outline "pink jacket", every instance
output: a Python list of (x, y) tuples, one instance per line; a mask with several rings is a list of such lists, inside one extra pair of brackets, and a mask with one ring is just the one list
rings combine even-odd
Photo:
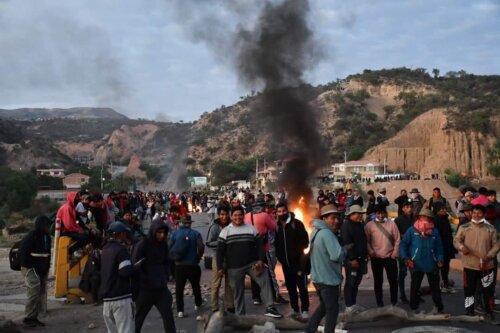
[(393, 246), (388, 238), (381, 232), (377, 226), (374, 221), (370, 221), (365, 227), (365, 233), (367, 237), (368, 253), (371, 257), (382, 258), (390, 258), (395, 259), (399, 257), (399, 253), (400, 235), (398, 228), (394, 221), (389, 219), (380, 225), (387, 230), (393, 237), (395, 241), (394, 246)]
[[(271, 231), (271, 232), (275, 232), (276, 230), (277, 223), (272, 216), (265, 212), (260, 212), (262, 213), (253, 214), (253, 218), (254, 226), (257, 231), (260, 235), (264, 235)], [(252, 225), (252, 216), (251, 218), (252, 213), (247, 213), (244, 218), (246, 224)], [(264, 248), (266, 252), (269, 252), (270, 248), (269, 242), (265, 244)]]

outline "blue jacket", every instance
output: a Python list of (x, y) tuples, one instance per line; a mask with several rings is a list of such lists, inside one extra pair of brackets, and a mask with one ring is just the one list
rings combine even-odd
[(431, 235), (423, 238), (416, 229), (412, 226), (405, 233), (400, 243), (400, 258), (404, 260), (409, 259), (413, 260), (414, 264), (414, 268), (409, 271), (432, 272), (436, 272), (438, 269), (437, 262), (443, 262), (444, 257), (442, 241), (438, 231), (434, 228)]
[(345, 258), (345, 253), (333, 231), (322, 221), (322, 220), (316, 219), (313, 222), (314, 230), (311, 235), (311, 241), (314, 237), (314, 241), (310, 243), (311, 245), (311, 278), (313, 282), (333, 286), (339, 286), (342, 282), (342, 263)]
[(180, 241), (183, 237), (184, 238), (188, 237), (190, 244), (189, 249), (186, 255), (182, 260), (176, 261), (176, 265), (198, 265), (200, 260), (203, 255), (204, 251), (204, 245), (201, 234), (197, 231), (190, 228), (182, 228), (177, 230), (172, 233), (168, 243), (169, 245), (169, 250), (174, 245), (176, 241)]

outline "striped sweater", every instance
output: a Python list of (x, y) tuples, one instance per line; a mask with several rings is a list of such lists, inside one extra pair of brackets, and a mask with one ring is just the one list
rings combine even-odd
[(264, 247), (261, 239), (255, 228), (251, 225), (244, 224), (237, 226), (232, 223), (220, 231), (217, 249), (217, 267), (234, 268), (240, 268), (259, 260), (265, 260), (265, 256)]

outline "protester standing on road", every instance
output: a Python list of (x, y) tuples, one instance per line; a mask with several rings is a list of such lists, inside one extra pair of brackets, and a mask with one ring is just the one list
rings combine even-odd
[(195, 310), (198, 310), (204, 302), (201, 295), (201, 288), (200, 284), (201, 274), (201, 270), (199, 262), (204, 252), (204, 245), (201, 235), (198, 231), (191, 229), (192, 220), (190, 215), (186, 214), (179, 222), (180, 229), (174, 232), (169, 239), (168, 244), (171, 251), (171, 256), (175, 261), (176, 302), (177, 306), (178, 317), (184, 317), (184, 290), (186, 282), (190, 282), (195, 300)]
[(456, 250), (453, 244), (453, 231), (452, 231), (447, 212), (448, 208), (443, 202), (436, 202), (433, 204), (435, 215), (436, 215), (434, 223), (435, 227), (439, 233), (442, 241), (443, 247), (444, 258), (442, 266), (440, 268), (441, 276), (443, 283), (442, 287), (441, 292), (446, 293), (453, 293), (455, 292), (454, 288), (450, 285), (449, 280), (450, 261), (455, 257)]
[(311, 317), (306, 330), (307, 333), (315, 333), (322, 319), (326, 316), (324, 330), (324, 332), (334, 332), (336, 326), (339, 309), (339, 289), (342, 282), (342, 263), (345, 258), (345, 251), (340, 245), (335, 234), (339, 227), (339, 212), (334, 205), (330, 204), (322, 207), (320, 211), (321, 219), (315, 219), (313, 222), (314, 230), (311, 235), (310, 247), (311, 255), (311, 279), (315, 287), (320, 300), (320, 304)]
[[(212, 265), (212, 273), (213, 273), (211, 289), (211, 308), (212, 312), (219, 311), (219, 290), (222, 282), (222, 278), (218, 273), (219, 269), (217, 265), (217, 261), (216, 254), (219, 236), (222, 229), (229, 225), (231, 223), (230, 218), (230, 210), (229, 206), (223, 205), (218, 205), (217, 210), (218, 218), (213, 221), (208, 230), (206, 245), (213, 250)], [(224, 305), (227, 312), (235, 313), (233, 293), (226, 274), (224, 278)]]
[(158, 218), (153, 220), (147, 237), (139, 242), (133, 252), (133, 259), (134, 264), (144, 261), (140, 266), (140, 270), (138, 275), (138, 291), (136, 301), (137, 310), (136, 314), (135, 331), (137, 333), (141, 331), (144, 321), (154, 304), (162, 317), (164, 330), (167, 333), (175, 333), (176, 331), (172, 310), (173, 298), (167, 286), (169, 278), (169, 269), (168, 246), (166, 241), (168, 232), (168, 226), (162, 219)]
[[(246, 214), (244, 218), (245, 223), (254, 226), (260, 236), (264, 241), (265, 259), (264, 263), (272, 267), (269, 256), (270, 247), (268, 233), (276, 231), (276, 222), (272, 216), (265, 211), (265, 202), (262, 197), (258, 197), (254, 204), (252, 206), (252, 211)], [(258, 305), (262, 303), (259, 286), (256, 282), (252, 280), (251, 288), (254, 305)], [(273, 294), (273, 298), (281, 303), (282, 302), (286, 302), (279, 294), (279, 290), (273, 285), (271, 276), (267, 272)]]
[(273, 296), (266, 267), (264, 266), (265, 254), (263, 240), (259, 235), (256, 229), (250, 224), (244, 223), (244, 207), (234, 207), (231, 214), (231, 224), (222, 230), (219, 236), (219, 241), (217, 249), (217, 267), (219, 267), (219, 275), (222, 276), (226, 273), (222, 267), (226, 261), (227, 273), (232, 290), (233, 288), (236, 314), (241, 315), (245, 315), (244, 287), (245, 275), (249, 275), (260, 287), (263, 300), (266, 307), (265, 316), (280, 318), (283, 316), (273, 307)]
[[(296, 219), (294, 214), (289, 211), (287, 205), (283, 202), (279, 202), (276, 208), (277, 211), (278, 225), (274, 244), (276, 249), (276, 255), (282, 266), (286, 286), (290, 299), (292, 311), (290, 316), (305, 319), (309, 319), (309, 297), (307, 289), (307, 273), (301, 265), (301, 258), (305, 249), (309, 246), (309, 241), (307, 232), (302, 221)], [(299, 307), (298, 297), (300, 294), (301, 310)], [(299, 294), (297, 293), (298, 288)]]
[(430, 287), (435, 308), (433, 312), (442, 313), (443, 307), (439, 282), (439, 269), (443, 263), (443, 247), (439, 233), (434, 227), (433, 221), (434, 216), (429, 209), (424, 208), (418, 214), (416, 222), (403, 235), (400, 245), (400, 258), (410, 270), (411, 276), (410, 303), (410, 308), (416, 312), (419, 306), (419, 291), (424, 275), (426, 275)]
[[(402, 203), (402, 213), (394, 220), (397, 226), (401, 237), (405, 234), (408, 229), (412, 226), (414, 222), (413, 213), (413, 205), (411, 199), (407, 199), (406, 201)], [(405, 280), (407, 273), (407, 266), (401, 257), (400, 257), (398, 261), (398, 281), (399, 291), (401, 303), (405, 304), (409, 303), (408, 302), (405, 289)]]
[(460, 227), (454, 239), (454, 243), (457, 250), (460, 251), (462, 263), (464, 267), (464, 290), (466, 315), (474, 315), (475, 305), (475, 294), (477, 285), (482, 291), (483, 298), (486, 309), (487, 319), (494, 322), (495, 320), (493, 312), (494, 308), (494, 265), (493, 260), (496, 256), (499, 250), (496, 231), (492, 226), (484, 220), (485, 207), (481, 205), (474, 205), (472, 213), (472, 218), (471, 222), (465, 224)]
[(403, 205), (408, 202), (409, 196), (408, 198), (407, 191), (404, 189), (403, 188), (400, 192), (400, 196), (397, 197), (394, 201), (394, 203), (398, 205), (398, 216), (402, 216), (403, 214)]
[(103, 248), (101, 259), (101, 287), (100, 292), (103, 298), (103, 316), (108, 332), (131, 333), (135, 331), (135, 307), (132, 298), (132, 292), (130, 282), (130, 277), (138, 270), (132, 265), (130, 257), (125, 244), (128, 240), (130, 236), (130, 228), (121, 222), (114, 222), (109, 225), (109, 230), (110, 238)]
[(410, 197), (412, 201), (413, 209), (412, 208), (413, 214), (413, 216), (416, 217), (426, 202), (426, 199), (422, 196), (417, 188), (413, 188), (410, 192)]
[(377, 205), (375, 208), (376, 219), (368, 223), (365, 228), (367, 238), (368, 252), (371, 258), (371, 265), (373, 273), (374, 283), (374, 288), (377, 304), (380, 307), (384, 306), (382, 285), (383, 283), (383, 271), (385, 269), (390, 288), (390, 298), (392, 306), (397, 304), (398, 288), (398, 276), (397, 259), (399, 255), (399, 248), (400, 236), (399, 231), (395, 223), (391, 220), (386, 218), (386, 207)]
[(38, 320), (38, 313), (46, 311), (47, 293), (47, 278), (50, 267), (51, 241), (49, 231), (51, 222), (49, 218), (45, 216), (38, 216), (35, 221), (35, 230), (30, 231), (22, 240), (19, 250), (19, 256), (21, 263), (21, 270), (27, 290), (27, 302), (25, 308), (25, 317), (22, 323), (28, 327), (45, 326), (45, 324)]
[(344, 296), (346, 307), (346, 312), (350, 313), (359, 312), (363, 310), (362, 306), (357, 305), (356, 300), (358, 292), (358, 288), (362, 280), (363, 276), (367, 271), (367, 262), (368, 258), (367, 239), (364, 230), (363, 214), (365, 213), (361, 206), (355, 205), (348, 208), (346, 222), (342, 224), (341, 233), (342, 245), (346, 246), (353, 245), (352, 250), (348, 252), (344, 263), (346, 272), (346, 276), (344, 288)]

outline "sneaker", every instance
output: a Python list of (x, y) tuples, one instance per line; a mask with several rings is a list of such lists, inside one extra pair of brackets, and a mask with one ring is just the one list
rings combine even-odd
[(448, 288), (447, 286), (447, 293), (454, 294), (452, 293), (456, 293), (456, 291), (453, 287), (449, 286)]
[(253, 302), (254, 305), (261, 305), (262, 304), (262, 300), (260, 299), (254, 299)]
[(183, 318), (184, 317), (184, 313), (182, 312), (178, 312), (178, 318)]
[(37, 325), (35, 321), (31, 318), (24, 318), (23, 321), (24, 326), (27, 327), (36, 327)]
[(301, 315), (302, 319), (306, 320), (309, 319), (309, 312), (307, 311), (302, 311)]
[(229, 313), (235, 314), (235, 308), (228, 308), (225, 310)]
[(354, 314), (355, 312), (355, 306), (353, 305), (354, 306), (349, 306), (345, 308), (344, 313), (347, 314)]
[(401, 296), (400, 298), (400, 302), (403, 304), (409, 304), (409, 301), (406, 296)]
[(500, 305), (500, 299), (496, 298), (494, 300), (494, 304), (496, 305)]
[(289, 302), (290, 301), (284, 298), (280, 295), (278, 295), (275, 299), (274, 303), (277, 304), (288, 304)]
[(270, 317), (277, 318), (281, 318), (284, 316), (278, 312), (277, 309), (271, 306), (270, 306), (266, 308), (266, 311), (264, 315)]
[(480, 303), (477, 303), (475, 306), (475, 312), (479, 313), (480, 314), (485, 314), (485, 311), (483, 307)]

